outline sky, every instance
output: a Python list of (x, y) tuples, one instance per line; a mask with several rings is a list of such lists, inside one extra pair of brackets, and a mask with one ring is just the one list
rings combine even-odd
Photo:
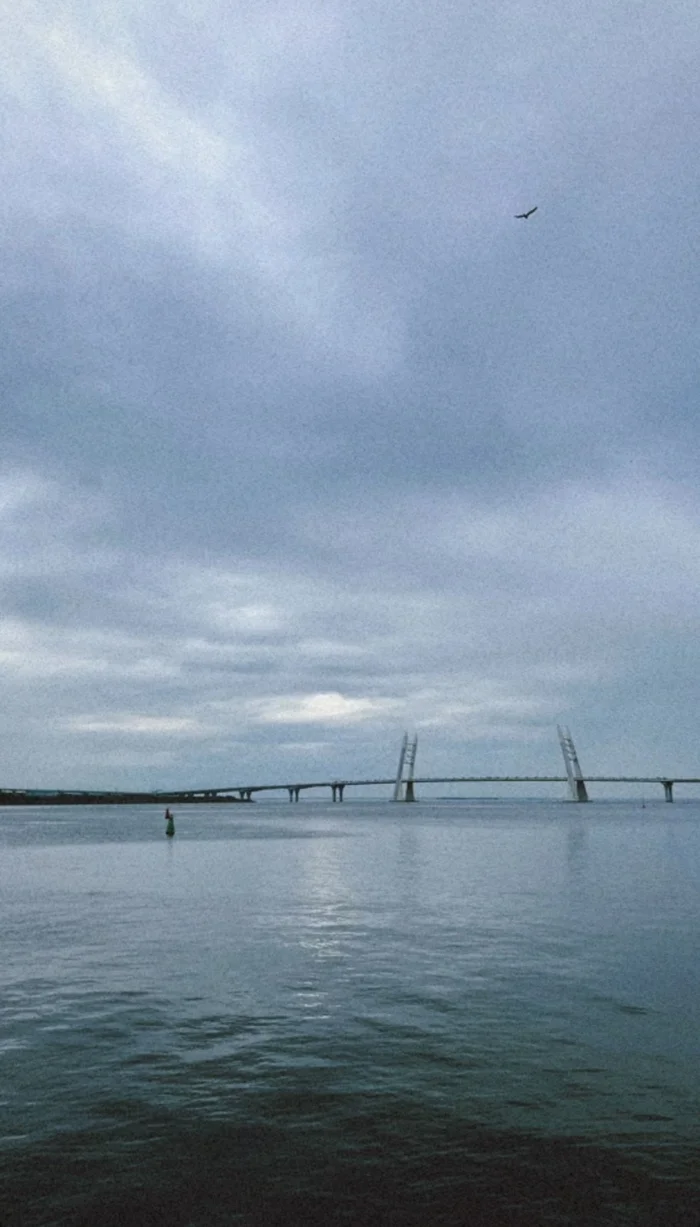
[(417, 775), (564, 773), (555, 725), (570, 726), (585, 774), (700, 774), (698, 726), (700, 531), (699, 464), (700, 10), (694, 0), (449, 2), (203, 0), (0, 0), (0, 91), (2, 96), (0, 502), (0, 787), (179, 788), (393, 775), (404, 730), (418, 735)]

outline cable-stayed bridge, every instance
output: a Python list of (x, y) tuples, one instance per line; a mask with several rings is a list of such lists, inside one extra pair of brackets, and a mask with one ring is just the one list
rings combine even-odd
[(585, 775), (585, 780), (569, 729), (558, 727), (558, 734), (566, 771), (566, 775), (530, 774), (415, 776), (418, 737), (406, 734), (402, 743), (396, 775), (391, 777), (343, 778), (276, 783), (242, 783), (213, 788), (159, 790), (151, 792), (124, 792), (108, 790), (50, 790), (0, 789), (0, 805), (53, 804), (98, 804), (251, 802), (257, 794), (286, 792), (290, 802), (298, 802), (302, 793), (317, 790), (329, 790), (333, 802), (343, 802), (346, 789), (391, 786), (393, 800), (411, 802), (416, 800), (415, 786), (455, 784), (567, 784), (570, 799), (576, 802), (588, 802), (587, 783), (661, 785), (666, 801), (672, 802), (674, 784), (693, 785), (700, 784), (700, 776)]
[(566, 771), (566, 776), (540, 775), (499, 775), (415, 776), (418, 738), (405, 733), (400, 751), (397, 772), (395, 778), (341, 779), (283, 784), (258, 784), (246, 786), (236, 785), (226, 789), (208, 790), (190, 794), (192, 800), (221, 798), (234, 795), (240, 800), (251, 801), (254, 794), (272, 791), (287, 791), (290, 802), (298, 802), (302, 792), (315, 789), (330, 789), (333, 802), (343, 802), (345, 788), (393, 785), (393, 801), (414, 802), (416, 785), (457, 784), (528, 783), (563, 783), (568, 785), (570, 798), (577, 802), (588, 802), (587, 783), (615, 783), (658, 784), (663, 786), (665, 801), (673, 802), (673, 787), (675, 783), (692, 784), (700, 783), (700, 777), (622, 776), (587, 776), (585, 781), (571, 733), (568, 728), (558, 726), (557, 730)]

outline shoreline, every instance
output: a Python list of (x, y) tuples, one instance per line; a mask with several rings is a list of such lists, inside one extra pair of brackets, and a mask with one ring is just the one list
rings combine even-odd
[(0, 807), (9, 806), (62, 805), (66, 806), (87, 805), (153, 804), (161, 805), (182, 804), (240, 803), (247, 804), (252, 800), (230, 795), (212, 797), (208, 796), (194, 797), (190, 795), (175, 793), (113, 793), (105, 791), (72, 793), (59, 791), (48, 793), (19, 790), (0, 790)]

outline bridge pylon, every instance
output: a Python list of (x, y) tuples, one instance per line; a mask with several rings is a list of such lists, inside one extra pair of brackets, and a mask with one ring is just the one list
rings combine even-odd
[(417, 735), (410, 736), (406, 733), (403, 739), (401, 747), (393, 796), (393, 801), (415, 802), (414, 785), (414, 775), (417, 750)]
[(565, 764), (571, 799), (577, 802), (588, 802), (588, 796), (585, 783), (572, 737), (568, 728), (557, 725), (557, 730)]

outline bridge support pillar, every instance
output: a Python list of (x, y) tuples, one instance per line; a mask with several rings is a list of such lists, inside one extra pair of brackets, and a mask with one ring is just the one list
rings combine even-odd
[(673, 785), (674, 781), (665, 779), (660, 782), (663, 784), (665, 800), (667, 802), (673, 802)]
[(336, 782), (331, 784), (332, 792), (332, 802), (342, 802), (345, 785), (345, 783)]
[(300, 786), (288, 786), (289, 800), (291, 802), (299, 802)]

